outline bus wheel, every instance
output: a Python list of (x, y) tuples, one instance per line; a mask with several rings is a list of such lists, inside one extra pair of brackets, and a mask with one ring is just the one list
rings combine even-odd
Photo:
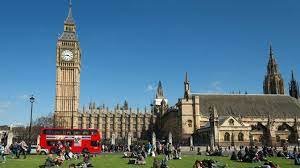
[(90, 151), (86, 148), (85, 147), (82, 151), (83, 154), (88, 154), (89, 152)]
[(42, 151), (41, 150), (40, 155), (46, 155), (48, 154), (44, 151)]
[(55, 154), (56, 152), (55, 148), (51, 148), (50, 150), (50, 154)]

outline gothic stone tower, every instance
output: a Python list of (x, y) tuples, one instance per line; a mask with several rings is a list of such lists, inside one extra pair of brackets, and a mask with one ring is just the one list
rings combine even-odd
[(72, 4), (70, 0), (69, 8), (69, 12), (67, 17), (64, 23), (64, 31), (57, 41), (56, 58), (56, 86), (55, 109), (55, 127), (68, 128), (78, 128), (78, 113), (80, 85), (80, 78), (81, 56), (81, 52), (76, 32), (76, 26), (72, 14)]
[(299, 86), (297, 81), (295, 80), (293, 70), (291, 73), (292, 78), (291, 76), (291, 80), (289, 84), (289, 92), (290, 96), (295, 98), (298, 99), (299, 99)]
[(161, 81), (159, 81), (158, 84), (156, 93), (153, 105), (154, 106), (154, 110), (155, 114), (162, 116), (166, 112), (168, 103), (168, 99), (166, 99), (166, 97), (164, 95), (163, 89)]
[(189, 99), (190, 91), (190, 83), (188, 78), (188, 74), (187, 71), (185, 75), (184, 88), (184, 98), (188, 100)]
[(264, 92), (264, 94), (284, 94), (284, 83), (282, 78), (277, 64), (273, 53), (272, 46), (270, 46), (269, 60), (267, 68), (267, 73), (265, 77), (263, 88)]

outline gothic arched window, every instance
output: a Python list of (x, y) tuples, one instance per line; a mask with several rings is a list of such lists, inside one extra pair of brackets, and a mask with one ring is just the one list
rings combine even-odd
[(224, 135), (224, 141), (230, 141), (230, 135), (227, 131)]
[(192, 127), (192, 120), (189, 120), (187, 121), (188, 127)]
[(277, 135), (276, 138), (276, 142), (280, 142), (280, 138), (281, 139), (279, 135)]
[(262, 134), (261, 136), (260, 134), (259, 141), (260, 142), (262, 142), (263, 138)]
[(234, 124), (234, 120), (232, 119), (229, 120), (229, 125), (233, 126)]
[(238, 141), (244, 141), (244, 134), (240, 132), (238, 135)]

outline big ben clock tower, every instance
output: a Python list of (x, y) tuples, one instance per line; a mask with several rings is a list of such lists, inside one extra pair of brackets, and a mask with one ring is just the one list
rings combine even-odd
[(54, 117), (55, 123), (55, 127), (66, 128), (78, 128), (78, 110), (79, 104), (80, 82), (81, 53), (79, 42), (76, 32), (76, 26), (72, 14), (72, 4), (70, 0), (69, 7), (69, 12), (67, 17), (64, 23), (64, 30), (61, 36), (58, 38), (56, 50), (56, 85), (55, 108), (55, 113)]

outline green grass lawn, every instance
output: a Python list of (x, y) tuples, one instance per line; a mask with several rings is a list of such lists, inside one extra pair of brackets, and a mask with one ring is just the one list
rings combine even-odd
[[(216, 160), (225, 164), (227, 164), (227, 168), (249, 168), (257, 166), (264, 163), (244, 163), (235, 161), (231, 161), (228, 157), (212, 157), (192, 155), (184, 155), (182, 160), (172, 160), (168, 162), (169, 168), (191, 168), (195, 161), (195, 160), (210, 159)], [(95, 157), (91, 159), (92, 164), (97, 168), (137, 168), (141, 167), (146, 168), (151, 168), (153, 163), (153, 158), (149, 157), (146, 159), (147, 164), (143, 166), (128, 165), (128, 159), (122, 159), (122, 155), (116, 154), (106, 154)], [(28, 156), (27, 159), (15, 159), (7, 158), (7, 163), (0, 163), (0, 168), (35, 168), (44, 163), (46, 156)], [(270, 158), (268, 159), (280, 165), (281, 168), (293, 168), (300, 167), (294, 165), (294, 160), (290, 160), (279, 158)], [(78, 163), (79, 161), (74, 160), (70, 161), (66, 161), (62, 167), (67, 168), (69, 164), (74, 163)], [(159, 157), (161, 159), (163, 158)]]

